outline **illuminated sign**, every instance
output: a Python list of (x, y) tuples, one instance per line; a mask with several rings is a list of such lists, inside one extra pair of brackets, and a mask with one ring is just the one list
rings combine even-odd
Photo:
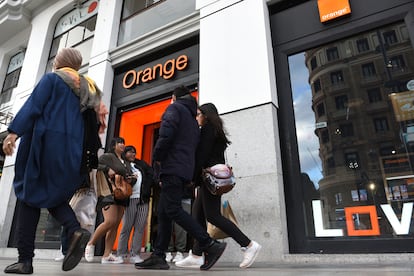
[(351, 13), (351, 9), (350, 7), (349, 0), (318, 0), (318, 8), (320, 17), (320, 21), (323, 23)]
[(403, 121), (412, 120), (414, 119), (414, 91), (407, 91), (405, 92), (393, 93), (389, 95), (390, 99), (391, 99), (396, 119), (399, 122)]
[(189, 61), (187, 55), (181, 55), (176, 58), (166, 60), (164, 63), (158, 63), (153, 66), (144, 68), (142, 69), (130, 70), (125, 73), (122, 78), (122, 84), (123, 88), (128, 89), (132, 89), (141, 84), (142, 83), (146, 83), (155, 80), (159, 77), (161, 77), (167, 80), (173, 78), (177, 71), (181, 71), (186, 69), (188, 65)]
[[(380, 236), (380, 231), (376, 206), (372, 205), (367, 206), (344, 207), (347, 232), (348, 236)], [(412, 216), (413, 206), (413, 202), (403, 203), (402, 210), (400, 221), (390, 204), (381, 204), (380, 206), (393, 229), (396, 235), (407, 235), (409, 232)], [(343, 229), (324, 229), (321, 200), (312, 200), (312, 206), (314, 219), (315, 237), (341, 237), (345, 235)], [(354, 214), (365, 214), (369, 215), (371, 225), (371, 229), (356, 229), (354, 223)]]

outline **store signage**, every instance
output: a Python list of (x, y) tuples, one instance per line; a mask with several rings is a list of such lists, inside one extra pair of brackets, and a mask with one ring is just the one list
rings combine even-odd
[(123, 76), (122, 81), (123, 88), (127, 89), (131, 89), (135, 88), (142, 83), (147, 83), (155, 80), (160, 77), (161, 77), (167, 80), (173, 78), (177, 71), (185, 70), (188, 66), (189, 60), (187, 55), (181, 55), (176, 58), (169, 59), (162, 63), (158, 63), (153, 66), (140, 69), (140, 68), (132, 70), (127, 71)]
[[(380, 236), (380, 231), (376, 206), (372, 205), (367, 206), (344, 207), (347, 232), (347, 236)], [(413, 202), (409, 202), (407, 203), (403, 203), (402, 212), (399, 220), (392, 207), (390, 204), (381, 204), (380, 206), (393, 229), (396, 235), (408, 235), (412, 218)], [(315, 237), (341, 237), (345, 235), (343, 229), (324, 229), (321, 200), (313, 200), (312, 203), (313, 214), (315, 230)], [(370, 216), (371, 229), (356, 229), (354, 223), (354, 214), (366, 214)]]
[(351, 9), (350, 7), (349, 0), (318, 0), (318, 8), (320, 17), (320, 21), (323, 23), (351, 13)]
[(94, 0), (90, 0), (82, 4), (81, 7), (75, 9), (60, 18), (56, 25), (56, 29), (54, 35), (56, 37), (62, 34), (79, 24), (97, 14), (98, 10), (99, 1)]
[(407, 89), (410, 91), (414, 91), (414, 80), (410, 80), (409, 82), (408, 80), (406, 87), (407, 85)]
[(404, 91), (406, 92), (393, 93), (389, 95), (389, 96), (391, 100), (394, 112), (395, 117), (398, 122), (410, 120), (414, 120), (414, 91)]

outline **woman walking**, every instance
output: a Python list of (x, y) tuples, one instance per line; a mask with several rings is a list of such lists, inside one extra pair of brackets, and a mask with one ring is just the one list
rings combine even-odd
[[(224, 151), (230, 143), (223, 128), (223, 123), (214, 104), (208, 103), (200, 106), (197, 115), (197, 120), (201, 130), (199, 144), (197, 148), (196, 157), (195, 182), (198, 187), (198, 193), (193, 205), (192, 214), (202, 226), (206, 228), (206, 220), (222, 230), (237, 242), (241, 247), (244, 254), (243, 261), (238, 265), (242, 268), (246, 268), (251, 266), (256, 258), (262, 246), (254, 241), (249, 239), (233, 222), (222, 216), (220, 209), (221, 205), (221, 196), (211, 194), (205, 185), (202, 180), (202, 169), (218, 164), (225, 164)], [(203, 262), (202, 254), (195, 241), (192, 252), (184, 260), (174, 263), (179, 267), (199, 267)]]

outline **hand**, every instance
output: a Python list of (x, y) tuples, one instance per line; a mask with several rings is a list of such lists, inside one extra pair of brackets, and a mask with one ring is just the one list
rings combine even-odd
[(3, 141), (3, 152), (6, 153), (4, 154), (9, 156), (12, 155), (14, 152), (14, 150), (16, 146), (16, 140), (18, 137), (18, 135), (14, 133), (9, 133)]

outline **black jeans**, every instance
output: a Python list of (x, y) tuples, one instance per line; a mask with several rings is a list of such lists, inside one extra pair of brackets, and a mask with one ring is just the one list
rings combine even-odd
[[(237, 242), (241, 247), (245, 247), (249, 245), (251, 241), (233, 222), (222, 216), (221, 211), (221, 196), (212, 195), (203, 184), (199, 188), (197, 197), (194, 202), (192, 212), (193, 217), (206, 229), (206, 221), (207, 221), (219, 228), (227, 234)], [(202, 255), (202, 251), (199, 247), (199, 245), (195, 242), (192, 250), (193, 254), (200, 256)]]
[[(18, 262), (32, 262), (34, 255), (36, 229), (40, 218), (40, 208), (30, 206), (21, 201), (18, 201), (17, 234), (17, 244), (19, 257), (18, 258)], [(80, 229), (80, 225), (76, 218), (75, 214), (67, 201), (60, 205), (52, 208), (48, 208), (49, 213), (67, 230), (67, 237), (71, 238), (74, 232)]]
[(171, 236), (173, 220), (198, 241), (202, 250), (208, 247), (212, 240), (204, 228), (189, 214), (183, 210), (181, 202), (183, 197), (183, 189), (184, 181), (180, 177), (171, 175), (165, 175), (160, 178), (162, 183), (161, 192), (158, 207), (158, 231), (154, 250), (154, 254), (165, 258), (165, 251), (167, 250)]

